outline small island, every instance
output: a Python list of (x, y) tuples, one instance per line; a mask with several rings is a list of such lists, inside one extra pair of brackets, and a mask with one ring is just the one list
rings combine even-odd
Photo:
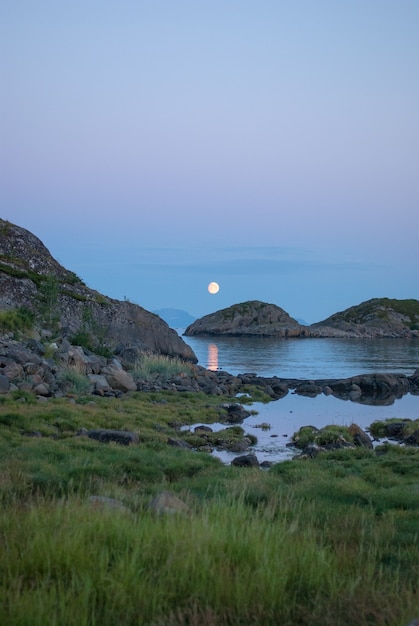
[(248, 336), (296, 338), (419, 338), (419, 301), (414, 299), (401, 300), (385, 298), (374, 298), (335, 314), (322, 321), (309, 325), (302, 325), (279, 306), (255, 300), (234, 305), (203, 317), (195, 321), (187, 327), (184, 336)]

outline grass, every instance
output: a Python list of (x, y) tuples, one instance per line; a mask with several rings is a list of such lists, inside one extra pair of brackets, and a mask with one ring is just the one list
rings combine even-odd
[(134, 366), (130, 373), (131, 373), (135, 380), (150, 381), (158, 377), (169, 379), (176, 375), (185, 374), (189, 376), (193, 374), (193, 367), (186, 362), (178, 358), (165, 355), (158, 355), (150, 353), (144, 353)]
[(0, 331), (12, 332), (21, 331), (29, 331), (33, 326), (35, 317), (33, 313), (23, 306), (12, 310), (4, 310), (0, 311)]
[(92, 386), (87, 376), (78, 371), (74, 368), (65, 368), (60, 371), (58, 376), (58, 380), (60, 387), (68, 393), (79, 394), (79, 395), (88, 393)]
[[(200, 626), (267, 625), (404, 625), (419, 614), (419, 450), (386, 445), (378, 453), (360, 448), (330, 451), (313, 460), (281, 462), (269, 471), (228, 467), (206, 453), (168, 447), (168, 436), (185, 437), (178, 429), (178, 425), (219, 420), (219, 399), (201, 394), (157, 392), (116, 399), (78, 397), (76, 403), (56, 399), (40, 404), (25, 396), (0, 396), (0, 623), (5, 626), (96, 625)], [(80, 428), (114, 428), (137, 431), (141, 443), (132, 447), (104, 444), (77, 435)], [(147, 504), (161, 490), (172, 490), (189, 505), (190, 515), (154, 517)], [(118, 499), (133, 512), (98, 510), (88, 503), (88, 495), (101, 495)], [(28, 436), (36, 430), (42, 437)]]

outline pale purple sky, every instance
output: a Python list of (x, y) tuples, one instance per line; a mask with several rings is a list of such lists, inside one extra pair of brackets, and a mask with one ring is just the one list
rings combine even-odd
[[(199, 316), (251, 298), (276, 303), (294, 316), (313, 322), (372, 297), (419, 298), (418, 264), (419, 258), (419, 2), (415, 0), (253, 0), (143, 0), (97, 1), (15, 0), (4, 3), (0, 17), (1, 100), (0, 133), (0, 216), (34, 232), (62, 264), (79, 275), (91, 287), (120, 299), (126, 297), (149, 310), (171, 307)], [(220, 283), (220, 292), (212, 297), (206, 290), (211, 279)]]

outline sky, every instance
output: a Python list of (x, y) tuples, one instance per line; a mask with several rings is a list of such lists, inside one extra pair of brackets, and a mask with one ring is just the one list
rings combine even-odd
[[(73, 0), (69, 2), (38, 0), (3, 0), (0, 15), (0, 216), (36, 234), (59, 262), (82, 278), (88, 286), (116, 299), (128, 299), (151, 311), (167, 308), (182, 309), (197, 317), (250, 299), (281, 305), (291, 316), (313, 323), (373, 297), (419, 298), (418, 264), (419, 258), (419, 2), (415, 0), (164, 0)], [(220, 292), (211, 296), (206, 289), (210, 281), (219, 282)]]

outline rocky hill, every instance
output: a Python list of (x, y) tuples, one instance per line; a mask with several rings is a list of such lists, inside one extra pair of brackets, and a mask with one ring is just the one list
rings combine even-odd
[(184, 334), (187, 336), (202, 335), (257, 336), (298, 336), (306, 330), (283, 309), (275, 305), (257, 301), (247, 301), (205, 316), (197, 320), (187, 327)]
[(382, 298), (373, 299), (335, 314), (323, 321), (307, 326), (301, 324), (278, 306), (257, 301), (244, 302), (216, 312), (198, 319), (185, 330), (185, 336), (202, 335), (215, 336), (219, 335), (238, 336), (316, 337), (353, 338), (419, 338), (419, 300), (399, 300)]
[(81, 343), (100, 353), (113, 353), (117, 349), (129, 348), (177, 357), (195, 363), (197, 359), (191, 348), (158, 316), (133, 303), (111, 299), (88, 287), (72, 272), (66, 269), (57, 262), (38, 238), (25, 229), (0, 219), (0, 311), (17, 311), (22, 315), (32, 316), (37, 332), (44, 335), (66, 337), (73, 343)]
[(419, 301), (414, 299), (401, 300), (385, 298), (374, 298), (340, 312), (336, 313), (323, 321), (313, 324), (311, 329), (325, 334), (335, 332), (362, 337), (419, 337)]

